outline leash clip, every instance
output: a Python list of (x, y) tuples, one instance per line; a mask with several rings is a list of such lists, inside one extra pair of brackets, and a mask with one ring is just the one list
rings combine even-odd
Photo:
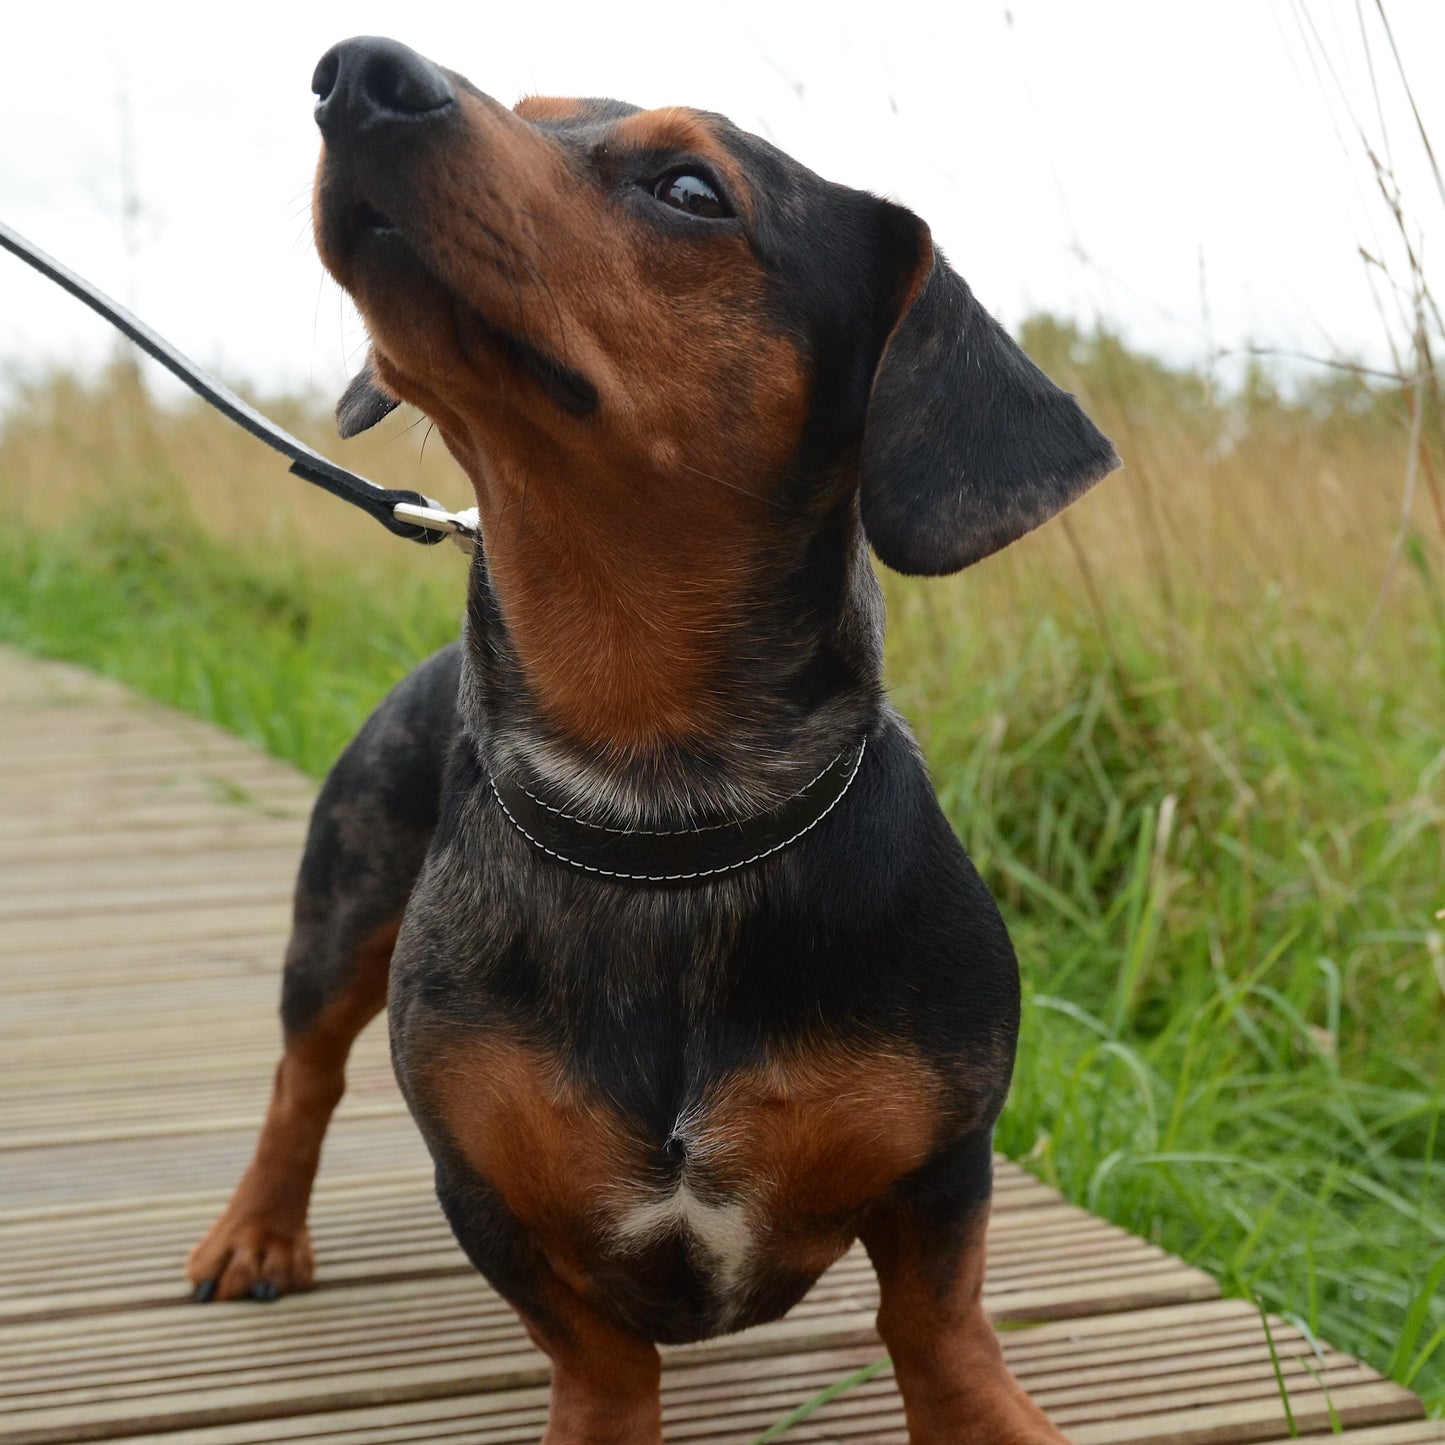
[(438, 508), (398, 502), (391, 511), (395, 519), (433, 531), (450, 535), (453, 541), (470, 556), (480, 541), (479, 511), (474, 506), (455, 513)]
[(481, 538), (477, 509), (451, 514), (418, 492), (384, 488), (339, 466), (296, 439), (199, 368), (144, 323), (0, 221), (0, 248), (9, 251), (92, 309), (226, 417), (287, 458), (293, 474), (362, 509), (396, 535), (430, 546), (449, 533), (469, 554)]

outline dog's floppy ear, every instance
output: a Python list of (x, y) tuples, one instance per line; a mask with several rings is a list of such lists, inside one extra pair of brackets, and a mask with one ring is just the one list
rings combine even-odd
[(377, 377), (372, 356), (368, 354), (367, 360), (345, 389), (336, 407), (336, 419), (339, 435), (344, 439), (349, 439), (377, 424), (400, 404), (400, 400), (384, 388)]
[(1008, 545), (1061, 510), (1120, 463), (1115, 451), (1074, 400), (1045, 377), (979, 303), (935, 247), (926, 224), (902, 208), (882, 201), (887, 211), (883, 232), (902, 264), (894, 279), (897, 314), (874, 375), (861, 448), (861, 517), (870, 542), (883, 563), (902, 573), (936, 575), (958, 571)]

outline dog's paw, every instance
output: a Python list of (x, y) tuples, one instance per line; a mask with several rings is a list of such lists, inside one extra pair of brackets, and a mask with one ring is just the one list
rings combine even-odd
[(279, 1229), (256, 1216), (237, 1209), (235, 1200), (190, 1254), (186, 1270), (196, 1303), (245, 1299), (272, 1301), (283, 1295), (311, 1289), (315, 1276), (315, 1262), (309, 1232), (304, 1224), (293, 1230)]

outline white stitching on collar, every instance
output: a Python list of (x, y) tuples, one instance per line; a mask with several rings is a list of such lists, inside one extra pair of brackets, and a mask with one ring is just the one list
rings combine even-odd
[[(663, 829), (635, 829), (611, 827), (564, 811), (548, 803), (519, 781), (514, 785), (537, 805), (560, 819), (602, 832), (625, 836), (649, 836), (658, 837), (690, 835), (733, 828), (751, 822), (762, 814), (754, 814), (744, 818), (693, 828)], [(780, 808), (811, 787), (843, 758), (841, 751), (811, 778), (792, 793), (779, 800), (772, 808)]]
[(687, 873), (654, 875), (619, 872), (582, 863), (552, 849), (533, 836), (508, 809), (490, 773), (488, 778), (493, 794), (507, 819), (526, 840), (543, 853), (578, 870), (602, 876), (632, 881), (663, 882), (694, 880), (731, 872), (759, 861), (791, 845), (822, 822), (846, 795), (859, 771), (867, 745), (866, 736), (860, 746), (851, 774), (837, 796), (819, 816), (788, 838), (748, 858), (714, 868)]

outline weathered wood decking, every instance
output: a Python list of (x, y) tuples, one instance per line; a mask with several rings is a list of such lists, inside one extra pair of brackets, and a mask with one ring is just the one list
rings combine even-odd
[[(228, 736), (78, 672), (0, 651), (0, 1445), (101, 1440), (196, 1445), (318, 1440), (337, 1445), (438, 1441), (525, 1442), (538, 1439), (545, 1406), (546, 1365), (454, 1247), (431, 1196), (426, 1160), (390, 1078), (381, 1031), (362, 1041), (325, 1158), (314, 1220), (323, 1284), (314, 1294), (269, 1305), (189, 1305), (181, 1274), (184, 1257), (246, 1160), (276, 1054), (275, 991), (291, 881), (311, 789), (303, 779)], [(1012, 1366), (1077, 1443), (1275, 1441), (1291, 1434), (1263, 1326), (1247, 1304), (1222, 1300), (1209, 1277), (1071, 1206), (1017, 1168), (1003, 1164), (991, 1240), (990, 1301), (1004, 1333)], [(708, 1346), (671, 1352), (665, 1381), (669, 1439), (745, 1445), (822, 1388), (879, 1359), (867, 1263), (848, 1257), (785, 1322)], [(1332, 1412), (1359, 1445), (1445, 1441), (1445, 1426), (1421, 1420), (1418, 1400), (1344, 1354), (1314, 1350), (1292, 1326), (1270, 1322), (1296, 1428), (1305, 1436), (1330, 1433)], [(804, 1443), (904, 1441), (901, 1414), (886, 1372), (839, 1397), (782, 1438)]]

